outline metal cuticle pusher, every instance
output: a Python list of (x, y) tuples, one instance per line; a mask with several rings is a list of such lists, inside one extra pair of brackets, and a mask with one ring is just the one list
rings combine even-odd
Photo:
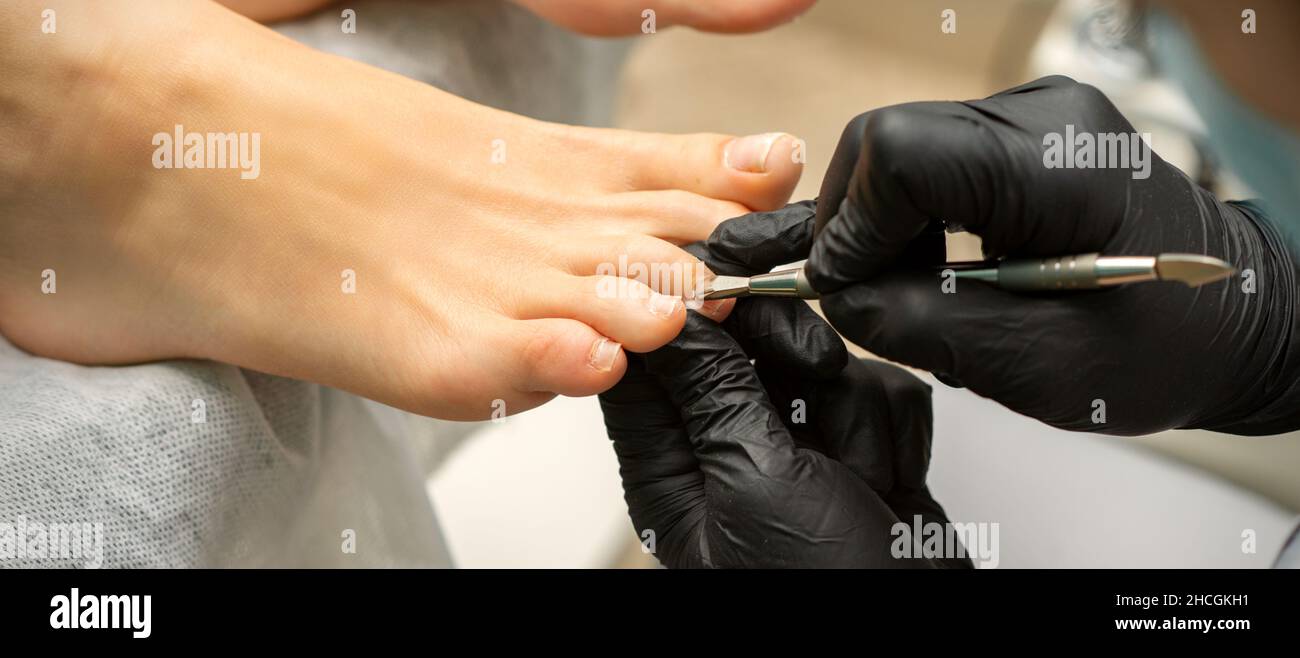
[[(1152, 281), (1178, 281), (1190, 287), (1197, 287), (1229, 277), (1236, 272), (1235, 268), (1221, 259), (1203, 255), (1171, 253), (1154, 256), (1105, 256), (1095, 253), (1044, 259), (1015, 259), (945, 264), (934, 268), (937, 273), (950, 272), (955, 278), (977, 280), (1008, 290), (1031, 292), (1081, 290)], [(770, 296), (815, 299), (819, 297), (808, 281), (802, 262), (779, 267), (768, 273), (751, 276), (716, 276), (706, 288), (699, 299), (712, 300), (749, 296)]]

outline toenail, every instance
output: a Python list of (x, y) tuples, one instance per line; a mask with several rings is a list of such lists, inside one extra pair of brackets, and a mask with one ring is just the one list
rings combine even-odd
[(787, 136), (787, 133), (774, 132), (737, 138), (728, 143), (724, 150), (724, 163), (729, 168), (752, 173), (765, 173), (767, 169), (767, 160), (774, 144), (781, 138)]
[(611, 372), (622, 345), (602, 336), (594, 342), (589, 354), (588, 365), (595, 370), (601, 372)]
[(678, 297), (656, 293), (652, 293), (648, 302), (648, 308), (651, 314), (664, 318), (670, 318), (675, 314), (681, 301)]

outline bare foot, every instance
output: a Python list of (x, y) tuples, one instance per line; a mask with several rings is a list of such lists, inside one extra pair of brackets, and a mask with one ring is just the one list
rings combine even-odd
[[(334, 386), (418, 413), (461, 420), (522, 411), (559, 394), (592, 395), (616, 383), (626, 363), (621, 349), (650, 350), (673, 338), (685, 322), (681, 293), (657, 278), (641, 284), (596, 273), (636, 276), (635, 265), (697, 267), (697, 261), (674, 245), (702, 239), (724, 218), (785, 203), (800, 173), (790, 136), (654, 135), (547, 124), (475, 105), (413, 81), (303, 47), (207, 3), (165, 3), (140, 14), (134, 2), (76, 3), (77, 21), (60, 19), (59, 40), (20, 33), (0, 48), (0, 67), (21, 72), (0, 93), (0, 173), (0, 303), (0, 333), (32, 353), (86, 364), (117, 364), (178, 357), (205, 358)], [(176, 127), (203, 140), (230, 133), (260, 144), (255, 168), (230, 158), (229, 166), (157, 168)], [(128, 41), (113, 21), (151, 35)], [(56, 291), (42, 290), (53, 272)]]

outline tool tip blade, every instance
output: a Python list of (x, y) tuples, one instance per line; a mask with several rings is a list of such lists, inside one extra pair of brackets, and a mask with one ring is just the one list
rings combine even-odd
[(1190, 287), (1196, 287), (1226, 278), (1234, 274), (1236, 270), (1232, 265), (1220, 259), (1204, 255), (1171, 253), (1158, 255), (1156, 266), (1157, 274), (1161, 280), (1182, 282)]
[(733, 276), (717, 276), (708, 283), (698, 298), (705, 301), (709, 300), (724, 299), (743, 296), (748, 292), (750, 278)]

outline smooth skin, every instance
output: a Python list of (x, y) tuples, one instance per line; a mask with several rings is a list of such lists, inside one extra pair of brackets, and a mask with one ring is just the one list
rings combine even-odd
[[(556, 395), (592, 395), (617, 383), (626, 365), (622, 349), (647, 352), (671, 340), (685, 323), (687, 287), (651, 295), (663, 282), (601, 279), (595, 273), (619, 262), (697, 267), (699, 262), (676, 246), (703, 239), (725, 218), (784, 204), (800, 176), (793, 137), (777, 133), (742, 140), (723, 135), (655, 135), (548, 124), (473, 104), (412, 80), (306, 48), (207, 0), (141, 4), (128, 0), (18, 0), (0, 5), (0, 146), (0, 334), (30, 353), (85, 364), (124, 364), (174, 358), (202, 358), (336, 387), (417, 413), (451, 419), (485, 418), (504, 402), (510, 414), (534, 407)], [(243, 181), (237, 169), (156, 169), (153, 138), (181, 123), (186, 131), (261, 133), (260, 177)], [(58, 33), (40, 32), (41, 11), (57, 11)], [(57, 293), (43, 293), (44, 271), (56, 271)], [(355, 294), (343, 292), (345, 269), (355, 273)], [(717, 304), (702, 310), (721, 318), (731, 307)], [(494, 160), (494, 148), (504, 144), (506, 158)]]

